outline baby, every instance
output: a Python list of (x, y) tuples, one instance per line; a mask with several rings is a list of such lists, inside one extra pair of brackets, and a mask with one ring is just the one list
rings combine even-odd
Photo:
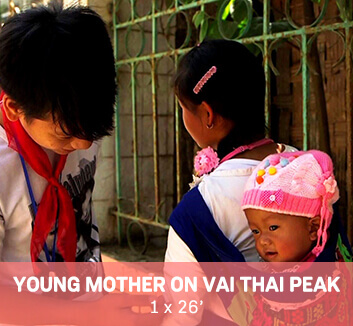
[(283, 153), (271, 155), (264, 159), (253, 172), (245, 187), (242, 208), (245, 212), (251, 230), (254, 236), (258, 253), (265, 262), (289, 262), (312, 261), (324, 250), (328, 239), (328, 231), (333, 215), (332, 205), (339, 199), (339, 192), (333, 172), (333, 164), (328, 154), (315, 150), (303, 152)]
[[(333, 165), (329, 155), (313, 149), (312, 151), (274, 154), (267, 157), (256, 167), (246, 184), (242, 204), (251, 230), (255, 238), (256, 248), (262, 259), (268, 262), (281, 262), (276, 264), (265, 264), (262, 269), (271, 274), (280, 273), (294, 273), (298, 275), (305, 270), (306, 275), (315, 264), (294, 264), (285, 264), (289, 262), (334, 261), (338, 258), (351, 261), (350, 246), (339, 220), (339, 216), (333, 213), (333, 205), (339, 198), (337, 183), (333, 174)], [(323, 274), (329, 276), (340, 275), (340, 292), (323, 291), (319, 293), (309, 292), (303, 293), (300, 298), (283, 293), (284, 297), (265, 292), (260, 293), (250, 293), (240, 288), (227, 309), (236, 324), (253, 326), (266, 325), (336, 325), (346, 326), (351, 325), (349, 309), (351, 298), (351, 277), (344, 265), (333, 264), (342, 268), (333, 269), (321, 266)], [(240, 314), (239, 302), (247, 302), (245, 315)]]

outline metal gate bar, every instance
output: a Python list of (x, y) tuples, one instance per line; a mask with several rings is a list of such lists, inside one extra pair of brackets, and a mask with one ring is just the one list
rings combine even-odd
[[(172, 17), (191, 9), (205, 11), (208, 4), (220, 2), (216, 0), (184, 1), (174, 0), (170, 7), (164, 10), (159, 10), (156, 0), (151, 0), (151, 11), (143, 17), (138, 17), (136, 10), (136, 0), (129, 0), (131, 8), (130, 20), (118, 23), (116, 14), (113, 15), (115, 56), (117, 72), (123, 65), (129, 65), (131, 70), (131, 101), (133, 144), (134, 182), (134, 214), (123, 212), (120, 203), (122, 197), (121, 178), (121, 151), (118, 133), (116, 140), (116, 173), (117, 195), (117, 206), (114, 214), (118, 217), (119, 239), (121, 238), (121, 223), (120, 218), (125, 218), (136, 222), (168, 229), (168, 224), (164, 222), (165, 218), (160, 216), (159, 208), (161, 204), (158, 141), (157, 75), (156, 70), (156, 64), (159, 59), (166, 57), (173, 59), (176, 67), (179, 57), (190, 50), (189, 40), (191, 36), (187, 36), (185, 42), (181, 48), (158, 52), (157, 43), (158, 28), (157, 19), (166, 16)], [(263, 26), (262, 35), (236, 38), (236, 41), (246, 44), (254, 44), (261, 45), (264, 62), (264, 66), (266, 85), (265, 112), (267, 125), (271, 126), (270, 116), (271, 95), (270, 91), (271, 71), (271, 42), (283, 39), (296, 39), (300, 47), (301, 55), (302, 90), (303, 146), (304, 150), (308, 148), (308, 108), (310, 96), (310, 75), (308, 61), (309, 45), (314, 35), (328, 31), (339, 32), (345, 43), (346, 84), (347, 140), (347, 172), (348, 228), (351, 241), (353, 237), (352, 204), (352, 187), (353, 169), (352, 164), (353, 154), (351, 146), (352, 142), (352, 83), (351, 79), (352, 73), (351, 51), (353, 20), (347, 15), (343, 21), (331, 24), (322, 24), (330, 0), (324, 0), (318, 18), (309, 26), (298, 26), (293, 20), (290, 13), (291, 0), (285, 0), (287, 22), (291, 25), (291, 29), (281, 32), (273, 33), (271, 29), (270, 16), (270, 0), (263, 0)], [(138, 137), (136, 113), (136, 65), (140, 62), (149, 62), (151, 66), (151, 82), (153, 130), (153, 166), (154, 200), (155, 214), (153, 219), (144, 218), (139, 211), (140, 197), (138, 177)], [(122, 59), (118, 58), (119, 47), (118, 40), (118, 34), (121, 30), (136, 27), (141, 30), (142, 28), (140, 24), (146, 22), (152, 22), (152, 50), (150, 54), (142, 54), (142, 50), (137, 55)], [(176, 186), (176, 197), (179, 202), (182, 195), (181, 191), (180, 176), (181, 172), (180, 163), (180, 116), (177, 99), (175, 101), (175, 148), (176, 174), (175, 178)], [(113, 13), (117, 12), (120, 1), (115, 0)], [(119, 106), (116, 111), (116, 122), (119, 129)], [(227, 38), (221, 29), (220, 29), (221, 36)], [(232, 0), (225, 1), (224, 8)], [(218, 17), (219, 23), (222, 18)]]

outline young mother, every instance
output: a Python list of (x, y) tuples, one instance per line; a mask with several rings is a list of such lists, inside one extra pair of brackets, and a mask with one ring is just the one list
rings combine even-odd
[[(165, 262), (203, 262), (258, 261), (259, 257), (256, 251), (254, 240), (241, 206), (244, 186), (253, 169), (269, 154), (284, 151), (293, 151), (294, 148), (277, 144), (265, 137), (264, 100), (265, 92), (265, 81), (262, 65), (244, 46), (237, 42), (222, 40), (214, 40), (201, 43), (184, 56), (180, 62), (175, 81), (175, 89), (182, 111), (185, 128), (198, 145), (204, 149), (195, 159), (198, 167), (198, 177), (202, 176), (197, 186), (186, 194), (171, 215), (167, 249), (165, 258)], [(219, 297), (215, 296), (209, 303), (209, 308), (218, 315), (228, 318)], [(200, 322), (195, 315), (195, 325)], [(188, 325), (193, 323), (188, 320)]]
[[(200, 169), (199, 174), (204, 173), (199, 184), (187, 193), (171, 215), (167, 250), (165, 261), (258, 261), (258, 255), (255, 249), (254, 241), (245, 216), (240, 207), (244, 186), (253, 169), (268, 155), (280, 151), (294, 151), (292, 147), (277, 144), (265, 137), (264, 102), (265, 86), (264, 73), (260, 62), (244, 46), (237, 42), (222, 40), (214, 40), (201, 43), (184, 56), (180, 62), (175, 81), (175, 90), (182, 110), (184, 126), (200, 148), (209, 148), (204, 155), (200, 153), (196, 159)], [(219, 159), (219, 164), (212, 164), (216, 152)], [(205, 174), (207, 168), (212, 170)]]

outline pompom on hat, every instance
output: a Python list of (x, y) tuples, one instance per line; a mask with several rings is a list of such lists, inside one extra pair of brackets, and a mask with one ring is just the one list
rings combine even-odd
[(287, 152), (271, 155), (264, 159), (255, 169), (249, 179), (245, 187), (242, 205), (243, 210), (251, 208), (289, 215), (301, 216), (311, 218), (320, 216), (320, 226), (318, 230), (318, 237), (316, 245), (311, 252), (317, 257), (323, 250), (328, 238), (327, 230), (331, 222), (333, 214), (333, 210), (332, 205), (339, 199), (339, 190), (333, 172), (333, 164), (331, 159), (327, 154), (317, 150), (307, 151)]

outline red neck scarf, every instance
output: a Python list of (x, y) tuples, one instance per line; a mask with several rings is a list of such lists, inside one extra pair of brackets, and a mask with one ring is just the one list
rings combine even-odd
[(58, 216), (57, 247), (65, 262), (75, 262), (77, 240), (75, 215), (71, 199), (65, 187), (59, 183), (59, 177), (65, 165), (67, 155), (61, 155), (56, 167), (53, 168), (46, 153), (26, 132), (23, 128), (19, 120), (13, 122), (8, 119), (4, 111), (2, 103), (4, 92), (1, 92), (0, 98), (3, 120), (10, 148), (18, 152), (33, 170), (48, 181), (48, 185), (43, 194), (35, 220), (31, 241), (31, 258), (33, 262), (37, 261), (42, 250), (48, 235), (53, 228)]

